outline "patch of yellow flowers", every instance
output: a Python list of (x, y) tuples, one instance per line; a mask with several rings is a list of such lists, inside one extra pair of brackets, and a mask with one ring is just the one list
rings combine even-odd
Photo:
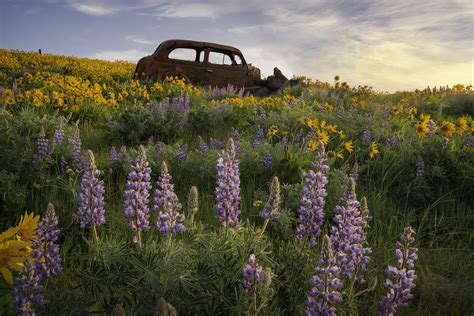
[(31, 255), (32, 247), (32, 243), (37, 240), (36, 231), (38, 227), (38, 223), (40, 218), (39, 215), (35, 216), (32, 212), (31, 214), (25, 213), (25, 215), (21, 216), (20, 222), (16, 227), (12, 227), (0, 234), (0, 271), (5, 281), (11, 285), (13, 282), (13, 275), (11, 270), (20, 271), (23, 267), (24, 261)]

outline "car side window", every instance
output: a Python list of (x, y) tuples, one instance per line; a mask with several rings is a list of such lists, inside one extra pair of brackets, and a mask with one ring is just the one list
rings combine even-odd
[(215, 64), (218, 65), (223, 65), (232, 66), (233, 64), (231, 57), (228, 55), (220, 52), (210, 51), (209, 56), (209, 60), (208, 58), (209, 63)]
[[(171, 51), (168, 56), (169, 59), (181, 60), (186, 61), (201, 61), (201, 57), (199, 56), (197, 51), (195, 49), (187, 48), (176, 48)], [(198, 52), (202, 54), (203, 56), (203, 52)]]
[(241, 57), (238, 55), (234, 54), (233, 56), (235, 64), (234, 62), (235, 67), (236, 66), (242, 66), (243, 64)]
[(203, 50), (199, 51), (198, 52), (197, 61), (202, 62), (204, 62), (205, 55), (205, 51)]

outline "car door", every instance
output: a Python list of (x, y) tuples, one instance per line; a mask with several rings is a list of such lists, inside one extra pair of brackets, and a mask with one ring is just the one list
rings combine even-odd
[(217, 86), (222, 87), (230, 84), (237, 87), (244, 87), (246, 80), (246, 68), (241, 58), (233, 52), (211, 48), (206, 49), (206, 61), (205, 84), (212, 86)]
[(205, 56), (205, 50), (201, 48), (191, 47), (176, 47), (169, 51), (168, 58), (168, 62), (171, 66), (168, 71), (174, 75), (182, 75), (186, 77), (192, 83), (196, 84), (204, 82), (205, 78), (205, 66), (204, 62)]

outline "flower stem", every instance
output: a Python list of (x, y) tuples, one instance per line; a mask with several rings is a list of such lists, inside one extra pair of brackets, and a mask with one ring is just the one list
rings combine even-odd
[(96, 226), (93, 226), (93, 233), (97, 246), (99, 242), (98, 234), (97, 233)]
[(268, 224), (269, 220), (265, 220), (262, 230), (262, 231), (259, 237), (261, 238), (263, 235), (266, 228)]

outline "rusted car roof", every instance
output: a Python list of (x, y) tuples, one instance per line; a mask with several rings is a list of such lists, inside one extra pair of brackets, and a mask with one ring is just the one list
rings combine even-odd
[(180, 46), (182, 45), (196, 47), (201, 47), (205, 46), (211, 48), (226, 50), (241, 53), (241, 51), (240, 50), (236, 48), (231, 46), (214, 43), (189, 40), (177, 39), (172, 39), (162, 42), (160, 45), (155, 51), (155, 53), (161, 48), (170, 48), (174, 46)]

